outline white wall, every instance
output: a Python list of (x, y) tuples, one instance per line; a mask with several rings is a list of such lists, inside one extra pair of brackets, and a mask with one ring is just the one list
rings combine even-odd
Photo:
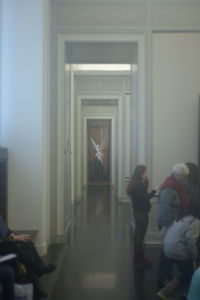
[[(2, 71), (1, 94), (1, 121), (0, 142), (1, 146), (8, 147), (9, 153), (9, 192), (8, 196), (9, 222), (10, 227), (17, 229), (39, 229), (38, 246), (44, 246), (48, 235), (48, 221), (49, 209), (47, 188), (48, 182), (48, 149), (47, 145), (48, 141), (48, 115), (47, 92), (47, 78), (44, 69), (48, 63), (44, 54), (47, 47), (47, 43), (43, 33), (47, 33), (47, 28), (46, 17), (48, 20), (48, 1), (32, 0), (11, 1), (13, 0), (2, 0)], [(43, 15), (46, 8), (47, 14)]]
[(153, 128), (153, 152), (153, 176), (155, 185), (161, 183), (165, 177), (169, 174), (171, 165), (178, 162), (192, 162), (197, 163), (198, 159), (198, 99), (200, 92), (200, 61), (199, 57), (200, 49), (200, 35), (195, 33), (169, 33), (159, 34), (153, 34)]

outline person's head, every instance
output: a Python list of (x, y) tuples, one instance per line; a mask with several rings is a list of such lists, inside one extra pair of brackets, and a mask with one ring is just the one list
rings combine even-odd
[(132, 176), (132, 180), (139, 182), (144, 180), (147, 175), (147, 173), (146, 166), (144, 165), (138, 165), (135, 169)]
[(191, 162), (187, 162), (186, 164), (189, 170), (188, 181), (193, 185), (199, 185), (199, 170), (197, 165)]
[(137, 165), (137, 166), (134, 171), (128, 186), (127, 188), (127, 192), (129, 196), (131, 192), (134, 185), (137, 183), (144, 181), (146, 181), (148, 177), (147, 178), (147, 173), (146, 166), (144, 165)]
[(189, 173), (189, 169), (186, 164), (182, 163), (179, 163), (172, 166), (172, 175), (179, 181), (183, 181), (188, 178)]

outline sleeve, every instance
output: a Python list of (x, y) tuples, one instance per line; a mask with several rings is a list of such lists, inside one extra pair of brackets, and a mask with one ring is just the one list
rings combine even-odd
[(157, 191), (153, 190), (149, 193), (146, 186), (144, 185), (146, 184), (140, 183), (142, 184), (138, 185), (138, 191), (140, 194), (140, 198), (144, 199), (145, 200), (149, 200), (153, 197), (156, 192)]
[(190, 258), (191, 256), (192, 260), (195, 260), (197, 257), (197, 248), (196, 243), (198, 236), (199, 238), (200, 232), (200, 221), (197, 219), (195, 219), (188, 227), (185, 234), (185, 242), (187, 247), (190, 254)]
[(166, 188), (162, 190), (161, 191), (159, 197), (159, 204), (157, 220), (157, 224), (159, 228), (162, 228), (164, 226), (169, 227), (172, 223), (175, 220), (173, 219), (172, 218), (171, 209), (170, 207), (175, 195), (174, 194), (174, 190), (170, 188)]
[(133, 208), (140, 211), (149, 211), (151, 206), (150, 203), (150, 199), (153, 195), (154, 194), (154, 190), (153, 193), (148, 193), (147, 189), (144, 183), (138, 183), (134, 188), (132, 194), (132, 198)]

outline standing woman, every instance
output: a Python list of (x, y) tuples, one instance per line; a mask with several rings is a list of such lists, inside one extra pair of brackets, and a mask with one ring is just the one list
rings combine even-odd
[(133, 265), (140, 267), (147, 268), (151, 266), (151, 261), (144, 257), (144, 253), (143, 244), (148, 225), (149, 217), (148, 215), (151, 207), (150, 200), (156, 192), (156, 190), (152, 190), (152, 192), (148, 194), (148, 187), (149, 179), (147, 173), (146, 166), (142, 165), (138, 165), (135, 170), (128, 185), (127, 189), (127, 193), (131, 198), (132, 203), (135, 222), (134, 246), (134, 252)]

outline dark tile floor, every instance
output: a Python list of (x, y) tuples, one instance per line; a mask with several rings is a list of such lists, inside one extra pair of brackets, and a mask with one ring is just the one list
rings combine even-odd
[(56, 277), (56, 282), (51, 293), (51, 300), (112, 300), (151, 300), (156, 299), (156, 279), (159, 250), (159, 246), (148, 245), (146, 251), (148, 255), (153, 261), (153, 269), (146, 271), (142, 271), (134, 270), (131, 264), (132, 256), (132, 248), (129, 229), (129, 223), (131, 211), (129, 203), (120, 204), (116, 202), (109, 190), (109, 187), (97, 186), (99, 187), (91, 186), (88, 191), (83, 202), (74, 206), (73, 217), (70, 240), (70, 244), (65, 246), (61, 256), (62, 262)]

